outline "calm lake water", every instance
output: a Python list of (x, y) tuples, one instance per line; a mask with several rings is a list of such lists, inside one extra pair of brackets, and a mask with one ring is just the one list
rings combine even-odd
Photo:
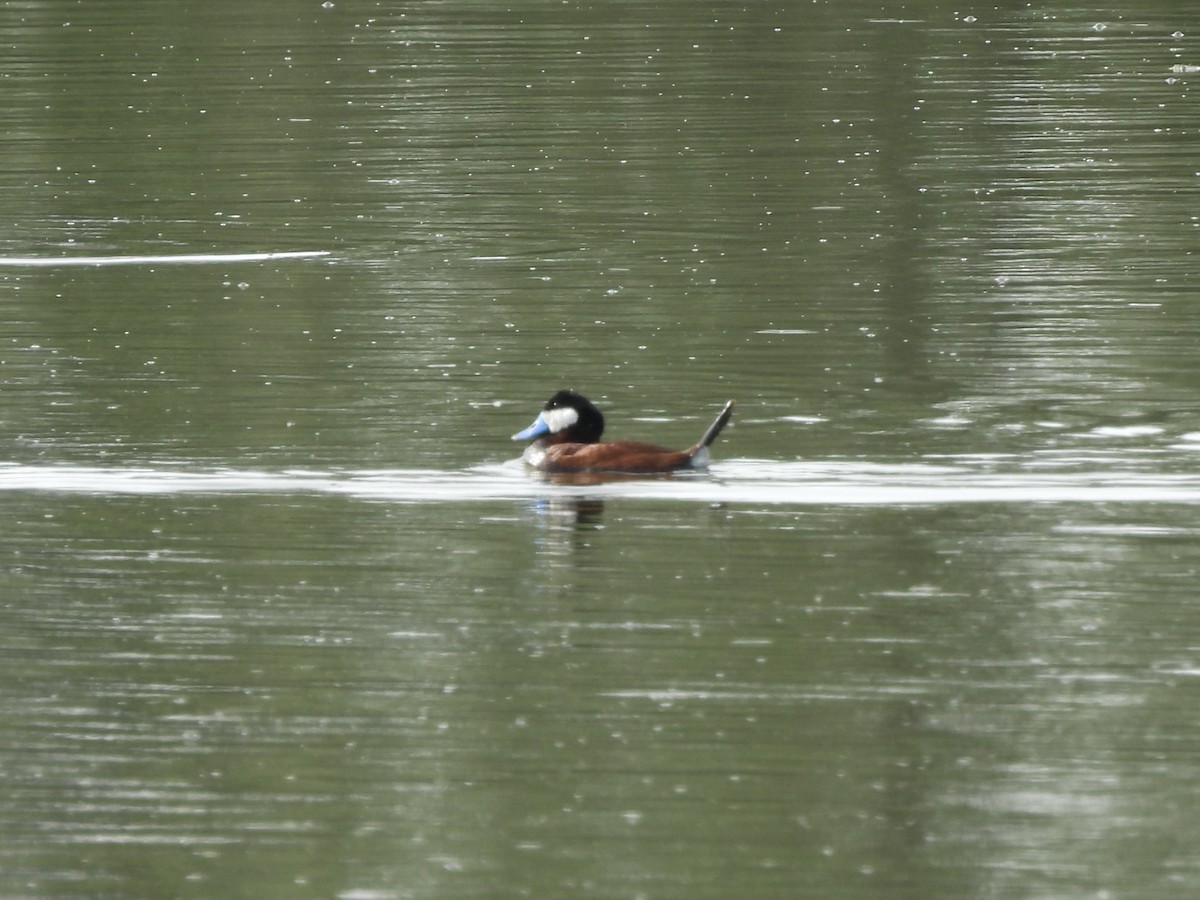
[[(0, 285), (0, 895), (13, 897), (662, 898), (1184, 898), (1200, 879), (1200, 617), (1192, 612), (1200, 563), (1200, 154), (1200, 10), (1151, 1), (1101, 13), (1080, 2), (975, 8), (933, 3), (463, 3), (75, 4), (28, 1), (3, 4)], [(707, 474), (584, 485), (548, 484), (525, 471), (509, 438), (562, 386), (586, 392), (608, 413), (610, 435), (690, 445), (728, 398), (739, 403)]]

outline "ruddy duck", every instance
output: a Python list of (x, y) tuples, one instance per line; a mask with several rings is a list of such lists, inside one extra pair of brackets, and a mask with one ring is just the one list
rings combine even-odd
[(511, 436), (513, 440), (533, 440), (522, 455), (526, 463), (542, 471), (559, 473), (580, 472), (603, 472), (649, 474), (704, 467), (708, 464), (708, 449), (732, 416), (734, 402), (730, 401), (696, 444), (686, 450), (675, 450), (647, 443), (627, 440), (600, 442), (604, 427), (604, 418), (598, 409), (583, 396), (568, 390), (559, 390), (546, 404), (531, 426)]

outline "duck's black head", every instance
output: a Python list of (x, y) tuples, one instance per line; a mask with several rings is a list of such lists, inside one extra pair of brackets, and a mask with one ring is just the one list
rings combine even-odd
[(548, 400), (534, 422), (527, 428), (513, 436), (512, 440), (526, 440), (544, 436), (547, 443), (576, 442), (581, 443), (593, 443), (599, 440), (604, 430), (604, 418), (598, 409), (588, 400), (580, 394), (565, 389), (559, 391)]

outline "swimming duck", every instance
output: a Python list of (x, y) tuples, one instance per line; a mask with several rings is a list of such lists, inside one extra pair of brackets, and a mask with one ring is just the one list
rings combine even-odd
[(570, 390), (561, 390), (552, 396), (530, 426), (512, 436), (513, 440), (533, 440), (522, 455), (525, 462), (536, 469), (547, 472), (604, 472), (650, 474), (705, 467), (708, 463), (708, 449), (732, 416), (734, 402), (729, 401), (698, 442), (686, 450), (675, 450), (652, 444), (627, 440), (600, 442), (604, 427), (604, 416), (588, 399)]

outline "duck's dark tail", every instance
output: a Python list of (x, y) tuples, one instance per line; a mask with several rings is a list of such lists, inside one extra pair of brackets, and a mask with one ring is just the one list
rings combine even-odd
[(726, 425), (731, 419), (734, 407), (734, 401), (730, 400), (725, 406), (722, 411), (706, 431), (700, 440), (694, 447), (698, 450), (709, 447), (715, 440)]

